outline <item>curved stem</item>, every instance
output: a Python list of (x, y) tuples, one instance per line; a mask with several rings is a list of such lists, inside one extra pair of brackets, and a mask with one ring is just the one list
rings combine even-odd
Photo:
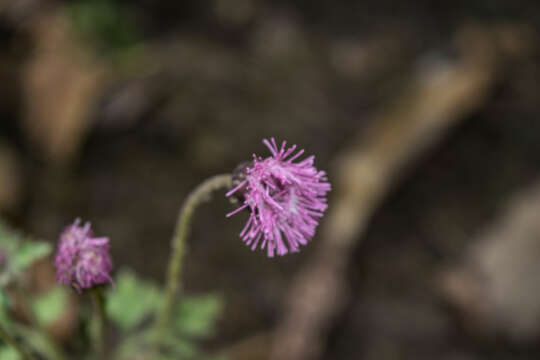
[(157, 343), (166, 335), (170, 322), (172, 310), (176, 298), (176, 294), (181, 281), (182, 267), (185, 250), (185, 246), (193, 214), (198, 205), (207, 200), (213, 191), (223, 188), (231, 187), (232, 177), (230, 174), (222, 174), (209, 178), (197, 187), (188, 197), (184, 203), (179, 214), (172, 243), (172, 253), (169, 261), (167, 278), (166, 283), (166, 291), (163, 305), (158, 314), (155, 326), (155, 339)]
[(106, 320), (105, 303), (105, 299), (102, 287), (95, 287), (90, 291), (94, 305), (94, 319), (92, 333), (95, 349), (99, 359), (105, 359), (106, 352), (105, 347), (105, 326)]
[(27, 360), (33, 360), (36, 358), (20, 344), (0, 325), (0, 339), (8, 345), (11, 346), (18, 352), (22, 359)]

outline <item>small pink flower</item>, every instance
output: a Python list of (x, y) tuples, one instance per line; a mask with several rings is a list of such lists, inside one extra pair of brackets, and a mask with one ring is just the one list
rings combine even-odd
[(112, 269), (112, 262), (109, 253), (109, 239), (105, 237), (93, 237), (90, 223), (88, 222), (81, 226), (81, 219), (76, 219), (74, 223), (66, 228), (60, 237), (59, 242), (58, 249), (55, 260), (57, 280), (61, 283), (75, 287), (79, 293), (84, 289), (87, 289), (99, 284), (112, 283), (112, 279), (109, 275)]
[(287, 148), (284, 140), (280, 148), (273, 137), (270, 142), (264, 138), (263, 142), (271, 152), (272, 156), (264, 158), (253, 155), (253, 163), (243, 168), (240, 183), (227, 193), (227, 197), (237, 193), (244, 203), (237, 209), (226, 216), (231, 216), (246, 208), (250, 208), (250, 216), (239, 237), (254, 251), (262, 238), (261, 249), (266, 248), (268, 257), (273, 257), (276, 253), (281, 256), (291, 252), (298, 252), (301, 245), (306, 245), (314, 235), (319, 219), (327, 208), (326, 194), (331, 188), (324, 171), (319, 171), (313, 166), (314, 155), (298, 162), (292, 162), (303, 154), (305, 150), (300, 150), (293, 155), (297, 145)]

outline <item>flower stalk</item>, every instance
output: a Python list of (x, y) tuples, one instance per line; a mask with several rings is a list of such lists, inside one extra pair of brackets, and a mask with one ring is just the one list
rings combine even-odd
[(102, 286), (98, 286), (91, 289), (90, 292), (94, 306), (94, 313), (92, 326), (92, 335), (93, 341), (95, 348), (96, 353), (99, 359), (106, 359), (106, 354), (105, 337), (106, 321), (105, 298)]
[(166, 283), (166, 289), (164, 301), (156, 320), (154, 329), (155, 331), (155, 341), (158, 343), (164, 339), (167, 333), (178, 289), (181, 284), (182, 270), (186, 244), (194, 212), (200, 204), (209, 199), (210, 195), (215, 191), (224, 188), (230, 188), (233, 177), (229, 174), (223, 174), (211, 177), (202, 183), (192, 192), (191, 192), (181, 208), (177, 221), (172, 242), (172, 252), (169, 262)]

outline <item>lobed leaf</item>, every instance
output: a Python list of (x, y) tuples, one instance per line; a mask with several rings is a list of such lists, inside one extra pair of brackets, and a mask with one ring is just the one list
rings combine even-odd
[(3, 259), (0, 268), (0, 286), (5, 286), (14, 278), (31, 266), (34, 262), (47, 256), (51, 253), (52, 249), (51, 245), (47, 243), (26, 238), (19, 233), (10, 229), (0, 220), (0, 249)]
[(19, 354), (16, 350), (9, 346), (0, 346), (0, 359), (5, 360), (22, 360), (21, 356)]
[(175, 326), (180, 333), (187, 336), (198, 337), (205, 337), (213, 333), (218, 317), (221, 313), (223, 308), (223, 302), (219, 296), (215, 295), (204, 295), (200, 296), (187, 296), (183, 298), (179, 305), (177, 316), (175, 322)]
[(107, 312), (111, 319), (120, 327), (124, 330), (129, 330), (140, 324), (143, 319), (155, 312), (157, 308), (162, 302), (162, 294), (156, 285), (150, 282), (138, 279), (133, 272), (126, 270), (122, 270), (117, 277), (115, 286), (109, 293), (107, 299)]
[(57, 286), (45, 294), (40, 296), (34, 300), (32, 306), (38, 322), (41, 326), (48, 326), (60, 317), (63, 311), (67, 308), (68, 296), (67, 292), (64, 287)]

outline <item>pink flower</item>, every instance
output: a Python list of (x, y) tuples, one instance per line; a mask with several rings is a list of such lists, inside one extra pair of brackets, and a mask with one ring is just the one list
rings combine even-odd
[(105, 237), (93, 237), (90, 223), (88, 222), (81, 226), (81, 219), (76, 219), (74, 223), (66, 228), (60, 237), (57, 254), (55, 259), (56, 273), (57, 280), (61, 283), (74, 286), (80, 294), (83, 289), (87, 289), (99, 284), (110, 283), (112, 284), (112, 280), (109, 274), (112, 269), (112, 262), (109, 253), (109, 239)]
[(253, 163), (244, 168), (240, 183), (227, 193), (227, 197), (237, 193), (244, 203), (237, 209), (226, 216), (229, 217), (249, 207), (250, 216), (240, 236), (244, 242), (254, 250), (262, 239), (260, 249), (266, 248), (268, 257), (273, 257), (276, 252), (280, 256), (292, 252), (298, 252), (301, 245), (306, 245), (314, 235), (319, 219), (327, 208), (326, 194), (331, 188), (324, 171), (319, 171), (313, 166), (314, 155), (298, 162), (292, 162), (303, 154), (305, 150), (300, 150), (293, 155), (297, 145), (287, 148), (285, 140), (278, 149), (278, 145), (273, 137), (270, 142), (264, 138), (263, 142), (271, 152), (272, 156), (264, 158), (253, 155)]

